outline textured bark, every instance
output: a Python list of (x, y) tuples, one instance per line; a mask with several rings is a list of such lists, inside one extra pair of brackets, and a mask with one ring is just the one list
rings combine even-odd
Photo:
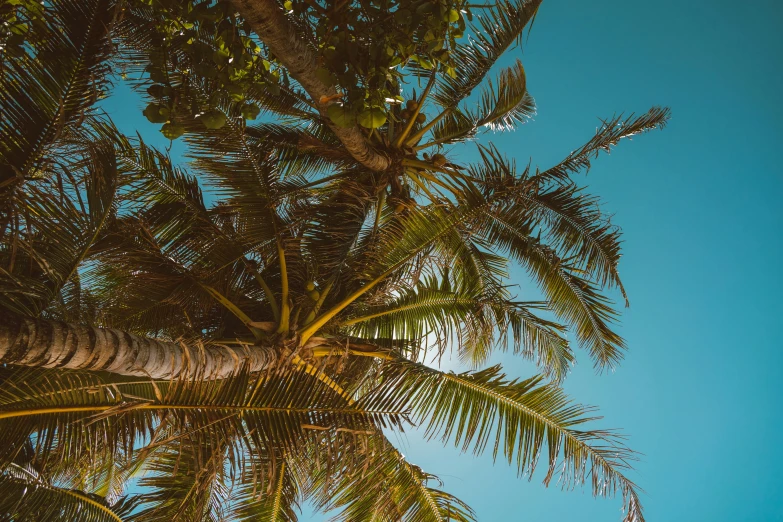
[(340, 128), (333, 124), (325, 112), (330, 102), (321, 103), (322, 97), (327, 97), (336, 93), (335, 89), (321, 82), (316, 75), (317, 61), (307, 42), (297, 38), (295, 30), (276, 0), (231, 0), (231, 3), (247, 22), (252, 29), (268, 47), (279, 61), (285, 66), (291, 76), (296, 79), (308, 94), (322, 116), (353, 158), (366, 167), (375, 171), (387, 170), (391, 163), (389, 157), (374, 150), (358, 127)]
[(128, 376), (144, 376), (160, 379), (166, 379), (187, 375), (200, 375), (206, 378), (225, 378), (247, 362), (251, 371), (263, 370), (275, 362), (274, 352), (268, 348), (253, 346), (248, 347), (206, 346), (202, 348), (187, 347), (181, 343), (159, 341), (112, 329), (97, 328), (41, 319), (30, 319), (0, 311), (0, 363), (47, 368), (63, 368), (105, 371)]

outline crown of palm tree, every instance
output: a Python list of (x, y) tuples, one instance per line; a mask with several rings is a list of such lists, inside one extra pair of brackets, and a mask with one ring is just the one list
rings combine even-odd
[[(0, 100), (15, 119), (1, 121), (5, 194), (0, 255), (0, 359), (7, 365), (0, 380), (1, 512), (16, 519), (155, 520), (249, 519), (295, 520), (295, 504), (306, 499), (346, 520), (472, 520), (471, 509), (430, 483), (435, 478), (407, 462), (385, 436), (412, 423), (465, 450), (490, 451), (531, 476), (543, 457), (547, 484), (557, 475), (568, 488), (590, 478), (594, 495), (623, 494), (628, 520), (643, 520), (636, 487), (623, 474), (633, 456), (614, 432), (587, 428), (592, 409), (572, 403), (557, 386), (575, 359), (565, 334), (569, 327), (600, 369), (614, 366), (622, 357), (623, 341), (611, 328), (615, 313), (603, 290), (622, 287), (617, 271), (620, 234), (570, 177), (622, 138), (662, 125), (668, 112), (657, 108), (640, 117), (608, 119), (589, 142), (550, 170), (519, 169), (491, 145), (479, 147), (480, 161), (466, 166), (416, 155), (426, 147), (467, 141), (484, 125), (502, 130), (533, 110), (519, 63), (506, 70), (479, 96), (476, 110), (458, 108), (531, 19), (505, 11), (456, 54), (462, 66), (454, 77), (432, 75), (413, 112), (430, 100), (444, 111), (427, 125), (390, 123), (363, 137), (392, 160), (388, 169), (374, 170), (355, 158), (333, 126), (310, 109), (295, 85), (274, 97), (257, 90), (251, 99), (280, 120), (249, 125), (242, 116), (245, 105), (193, 78), (193, 100), (207, 100), (226, 116), (224, 126), (208, 130), (198, 121), (183, 121), (195, 174), (187, 173), (140, 139), (123, 138), (106, 119), (92, 113), (96, 94), (103, 89), (114, 37), (132, 50), (155, 48), (156, 40), (143, 38), (144, 9), (119, 18), (112, 2), (53, 2), (48, 25), (37, 24), (31, 40), (40, 50), (6, 74)], [(537, 363), (543, 376), (509, 381), (498, 366), (456, 374), (427, 366), (429, 359), (453, 350), (475, 368), (482, 368), (494, 349), (509, 349)], [(506, 286), (509, 260), (524, 267), (543, 292), (543, 301), (520, 301)], [(144, 470), (142, 494), (123, 497), (123, 488)], [(168, 62), (172, 78), (187, 67), (184, 57)], [(50, 36), (59, 52), (45, 52)], [(59, 27), (96, 29), (61, 32)]]

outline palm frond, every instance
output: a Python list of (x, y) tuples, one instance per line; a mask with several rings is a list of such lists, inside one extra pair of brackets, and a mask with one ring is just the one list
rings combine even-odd
[(501, 55), (512, 46), (519, 43), (525, 27), (534, 18), (541, 0), (513, 0), (500, 2), (492, 8), (483, 10), (477, 17), (477, 23), (472, 24), (469, 32), (472, 36), (468, 44), (459, 46), (451, 52), (455, 62), (456, 77), (452, 78), (446, 77), (436, 88), (434, 97), (435, 101), (445, 108), (454, 107), (471, 94), (474, 89), (479, 86)]
[(388, 221), (373, 239), (371, 247), (364, 250), (361, 257), (353, 267), (354, 289), (348, 289), (345, 297), (315, 319), (311, 324), (300, 330), (300, 334), (305, 341), (315, 332), (357, 299), (382, 283), (387, 283), (404, 274), (399, 273), (411, 269), (409, 262), (414, 258), (436, 252), (444, 254), (444, 260), (456, 255), (465, 254), (465, 244), (458, 228), (489, 204), (479, 196), (458, 207), (449, 205), (439, 206), (417, 207), (402, 218)]
[(351, 317), (344, 319), (342, 324), (349, 327), (353, 335), (369, 339), (419, 339), (429, 335), (429, 348), (433, 348), (431, 338), (444, 343), (441, 353), (452, 339), (459, 341), (459, 354), (476, 366), (484, 363), (495, 345), (505, 348), (510, 338), (513, 351), (537, 362), (543, 370), (558, 380), (563, 378), (574, 360), (567, 341), (562, 335), (564, 327), (536, 316), (531, 310), (547, 307), (545, 303), (532, 303), (514, 302), (504, 291), (483, 289), (460, 282), (452, 284), (447, 273), (438, 278), (433, 275), (426, 278), (414, 288), (402, 289), (399, 295), (383, 303), (364, 308), (358, 306), (351, 309)]
[(30, 434), (37, 431), (49, 433), (48, 438), (39, 438), (40, 451), (48, 452), (57, 445), (75, 448), (90, 448), (89, 441), (100, 441), (108, 447), (133, 447), (133, 442), (142, 436), (148, 436), (162, 416), (183, 426), (212, 424), (225, 431), (224, 439), (240, 431), (239, 420), (253, 433), (252, 439), (261, 448), (272, 441), (278, 447), (295, 447), (301, 437), (302, 425), (318, 425), (362, 430), (377, 423), (384, 426), (400, 427), (406, 420), (406, 413), (393, 398), (383, 400), (375, 395), (346, 405), (343, 395), (307, 372), (290, 369), (253, 376), (244, 371), (229, 379), (198, 381), (183, 379), (170, 382), (116, 379), (106, 381), (87, 373), (19, 370), (8, 375), (0, 392), (0, 420), (5, 448), (19, 448)]
[(364, 438), (363, 449), (356, 458), (360, 460), (354, 474), (340, 474), (334, 484), (327, 484), (327, 489), (319, 490), (315, 500), (320, 509), (340, 509), (334, 520), (355, 522), (391, 521), (421, 522), (471, 522), (475, 520), (473, 511), (464, 503), (455, 497), (429, 484), (429, 482), (439, 482), (437, 478), (411, 463), (380, 434)]
[(78, 520), (88, 522), (122, 522), (122, 518), (100, 497), (79, 491), (56, 487), (35, 477), (25, 477), (19, 473), (15, 476), (7, 472), (0, 474), (0, 518), (22, 522), (44, 521), (61, 522)]
[(528, 169), (520, 176), (516, 175), (514, 165), (503, 158), (495, 147), (483, 147), (478, 148), (484, 162), (483, 166), (471, 166), (470, 171), (473, 176), (487, 182), (487, 187), (507, 193), (507, 197), (501, 196), (502, 205), (496, 206), (496, 212), (502, 213), (510, 223), (518, 221), (518, 216), (527, 218), (527, 226), (520, 226), (520, 230), (542, 229), (544, 234), (561, 257), (570, 259), (572, 263), (594, 278), (602, 285), (617, 286), (625, 298), (625, 293), (617, 268), (620, 257), (620, 231), (601, 210), (599, 198), (585, 194), (583, 190), (571, 183), (562, 183), (540, 186), (538, 176), (528, 176)]
[(469, 112), (467, 113), (455, 108), (448, 113), (432, 130), (432, 141), (427, 143), (444, 145), (464, 141), (471, 139), (476, 135), (478, 128), (475, 119)]
[(207, 438), (200, 437), (194, 441), (186, 437), (180, 439), (176, 447), (170, 447), (158, 452), (146, 467), (145, 474), (138, 483), (142, 491), (138, 499), (140, 510), (131, 517), (134, 522), (194, 521), (208, 522), (224, 520), (224, 508), (228, 495), (229, 484), (227, 474), (228, 444), (223, 437), (225, 433), (207, 431), (205, 435), (210, 436), (208, 444), (198, 444)]
[(612, 431), (579, 429), (581, 425), (598, 419), (588, 415), (594, 410), (571, 402), (561, 389), (553, 385), (541, 385), (541, 376), (521, 381), (507, 379), (498, 365), (481, 371), (457, 374), (440, 372), (426, 366), (405, 361), (399, 361), (389, 366), (387, 377), (397, 380), (396, 392), (406, 395), (417, 419), (424, 423), (428, 437), (440, 436), (444, 442), (451, 441), (465, 452), (472, 447), (474, 454), (483, 453), (490, 445), (494, 459), (501, 453), (510, 464), (515, 463), (518, 473), (532, 478), (541, 457), (545, 455), (547, 470), (543, 481), (547, 486), (556, 475), (562, 487), (568, 489), (581, 485), (590, 480), (593, 494), (600, 497), (622, 493), (627, 513), (626, 521), (643, 522), (636, 485), (623, 475), (634, 455), (623, 445), (620, 437)]
[(535, 103), (527, 91), (525, 71), (521, 62), (517, 60), (514, 65), (500, 71), (495, 83), (490, 79), (477, 97), (475, 110), (450, 108), (443, 118), (432, 130), (432, 140), (421, 146), (424, 147), (437, 144), (443, 145), (472, 139), (482, 126), (494, 131), (512, 130), (517, 125), (523, 123), (535, 113)]
[(578, 340), (590, 350), (596, 364), (599, 368), (610, 367), (622, 358), (623, 341), (610, 327), (617, 316), (609, 299), (600, 293), (599, 286), (609, 284), (623, 288), (616, 270), (620, 255), (619, 231), (603, 219), (595, 199), (585, 197), (574, 187), (555, 186), (542, 190), (527, 177), (527, 171), (519, 178), (515, 173), (513, 164), (502, 159), (494, 148), (481, 148), (485, 164), (471, 168), (471, 175), (486, 182), (485, 186), (495, 194), (496, 206), (484, 213), (483, 231), (486, 243), (503, 249), (527, 269), (542, 288), (553, 311), (565, 322), (575, 327)]
[(0, 148), (0, 185), (5, 191), (19, 183), (35, 177), (35, 171), (45, 170), (43, 158), (62, 138), (77, 131), (87, 113), (107, 87), (107, 76), (111, 68), (109, 60), (113, 52), (111, 41), (115, 2), (104, 0), (91, 0), (84, 2), (60, 1), (51, 2), (45, 10), (44, 23), (32, 24), (32, 30), (28, 38), (32, 44), (26, 53), (13, 58), (3, 53), (3, 69), (0, 101), (3, 117), (0, 121), (0, 133), (2, 144)]
[(365, 174), (358, 172), (351, 176), (336, 181), (329, 188), (325, 189), (319, 201), (314, 204), (303, 207), (301, 213), (308, 223), (307, 230), (303, 233), (302, 248), (314, 256), (314, 263), (320, 277), (325, 281), (336, 276), (345, 266), (363, 243), (362, 238), (375, 198), (372, 188), (372, 180)]
[(238, 500), (232, 504), (230, 520), (245, 521), (294, 522), (298, 520), (296, 512), (298, 506), (297, 501), (299, 490), (295, 474), (291, 469), (291, 464), (283, 456), (275, 471), (275, 475), (270, 480), (270, 488), (265, 490), (254, 481), (249, 481), (237, 487), (236, 491), (232, 492)]
[(13, 268), (1, 276), (3, 286), (18, 288), (4, 294), (0, 299), (0, 307), (35, 316), (56, 299), (62, 289), (76, 274), (78, 269), (116, 211), (115, 195), (119, 187), (113, 143), (106, 138), (86, 146), (89, 155), (84, 159), (82, 172), (72, 173), (68, 171), (58, 177), (60, 183), (43, 183), (29, 184), (17, 210), (23, 212), (25, 228), (16, 235), (17, 250), (13, 253), (6, 243), (0, 250), (0, 256)]
[(600, 293), (599, 288), (589, 280), (580, 276), (580, 270), (559, 257), (554, 249), (539, 242), (537, 238), (518, 229), (516, 225), (509, 223), (499, 216), (488, 214), (488, 220), (491, 224), (492, 241), (508, 251), (521, 264), (526, 267), (531, 276), (538, 282), (552, 309), (565, 323), (574, 327), (577, 338), (582, 345), (588, 348), (597, 368), (611, 368), (622, 358), (624, 345), (622, 338), (611, 329), (611, 324), (616, 318), (617, 313), (612, 306), (612, 302)]
[(591, 164), (591, 160), (595, 159), (601, 151), (609, 152), (620, 140), (626, 138), (655, 129), (664, 127), (670, 117), (670, 112), (669, 108), (653, 107), (646, 113), (636, 118), (633, 114), (625, 118), (621, 115), (602, 121), (602, 125), (598, 128), (594, 137), (584, 145), (571, 153), (568, 157), (555, 166), (536, 174), (532, 179), (536, 183), (541, 184), (552, 182), (568, 182), (570, 175), (583, 170), (589, 171)]
[(513, 66), (503, 69), (497, 77), (497, 87), (490, 80), (483, 90), (478, 101), (478, 110), (475, 117), (477, 127), (486, 126), (495, 131), (508, 130), (513, 128), (533, 115), (535, 108), (533, 100), (527, 92), (525, 71), (521, 62), (518, 60)]

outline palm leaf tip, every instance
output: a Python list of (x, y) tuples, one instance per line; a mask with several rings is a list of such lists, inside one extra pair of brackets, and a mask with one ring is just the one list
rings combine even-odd
[(596, 131), (595, 135), (584, 145), (574, 151), (560, 163), (537, 174), (532, 179), (538, 183), (554, 182), (567, 182), (572, 174), (590, 169), (592, 160), (598, 157), (601, 152), (608, 152), (623, 139), (654, 130), (664, 128), (671, 117), (671, 112), (669, 108), (655, 106), (637, 118), (633, 113), (626, 117), (621, 114), (605, 120), (601, 120), (601, 124)]

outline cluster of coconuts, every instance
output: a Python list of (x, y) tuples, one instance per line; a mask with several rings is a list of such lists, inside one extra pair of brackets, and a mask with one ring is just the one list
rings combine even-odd
[[(408, 120), (412, 117), (415, 111), (418, 104), (415, 100), (408, 100), (406, 103), (406, 108), (402, 110), (400, 114), (403, 119)], [(423, 113), (419, 113), (416, 117), (416, 123), (423, 124), (426, 120), (426, 115)]]
[(305, 287), (308, 296), (312, 301), (317, 302), (320, 297), (320, 292), (316, 289), (313, 281), (306, 281)]
[(442, 154), (437, 153), (431, 156), (430, 160), (434, 166), (439, 168), (444, 166), (447, 162), (447, 158)]
[(395, 206), (394, 211), (396, 214), (400, 214), (404, 212), (408, 207), (408, 200), (402, 201), (404, 200), (399, 200), (399, 201)]

